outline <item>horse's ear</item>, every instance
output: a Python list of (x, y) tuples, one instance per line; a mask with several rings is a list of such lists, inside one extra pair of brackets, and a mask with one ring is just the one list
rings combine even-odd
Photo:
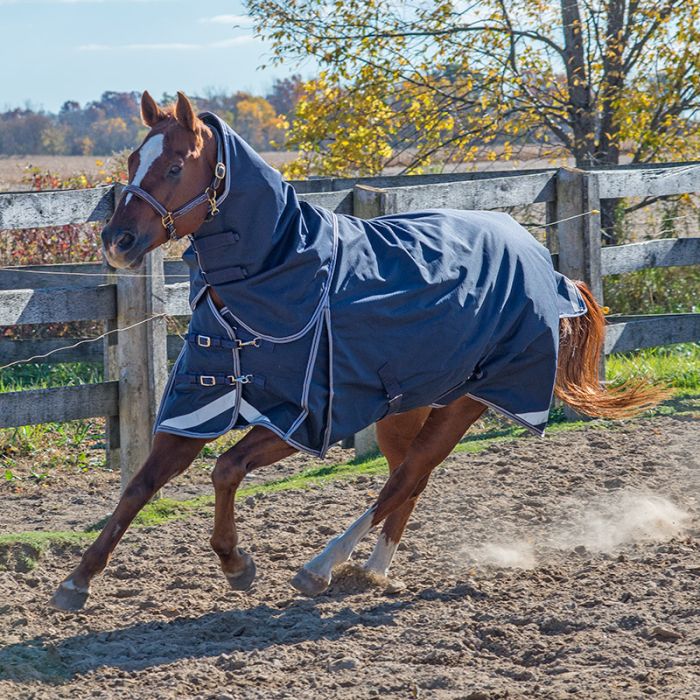
[(143, 122), (145, 125), (152, 128), (154, 126), (160, 121), (166, 117), (165, 113), (157, 104), (148, 91), (144, 91), (141, 101), (141, 114)]
[(175, 110), (175, 115), (178, 122), (190, 131), (195, 132), (196, 119), (197, 119), (192, 105), (186, 95), (182, 92), (178, 91), (178, 98)]

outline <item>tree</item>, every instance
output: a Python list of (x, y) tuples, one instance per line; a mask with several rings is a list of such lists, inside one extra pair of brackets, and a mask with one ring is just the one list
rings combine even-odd
[[(478, 157), (509, 158), (525, 145), (536, 144), (543, 155), (569, 155), (579, 167), (619, 163), (624, 151), (633, 162), (696, 158), (700, 149), (700, 125), (695, 117), (700, 101), (700, 0), (483, 0), (470, 6), (458, 0), (422, 0), (413, 5), (375, 0), (247, 0), (259, 34), (272, 41), (275, 61), (312, 59), (321, 67), (320, 77), (306, 85), (298, 110), (315, 118), (312, 128), (297, 120), (290, 131), (290, 144), (305, 151), (296, 170), (319, 168), (344, 174), (365, 157), (352, 145), (358, 157), (340, 157), (356, 128), (382, 131), (365, 147), (372, 172), (381, 169), (390, 158), (410, 150), (406, 171), (418, 171), (437, 157), (441, 160), (472, 160)], [(376, 94), (376, 115), (367, 113), (366, 92)], [(611, 226), (609, 210), (603, 225)]]
[(233, 124), (237, 131), (255, 148), (268, 148), (275, 137), (281, 135), (282, 121), (277, 115), (271, 104), (263, 97), (249, 96), (237, 100)]
[(300, 75), (296, 74), (287, 78), (278, 78), (274, 80), (271, 90), (266, 96), (267, 101), (272, 105), (278, 115), (289, 117), (293, 112), (303, 92), (303, 81)]

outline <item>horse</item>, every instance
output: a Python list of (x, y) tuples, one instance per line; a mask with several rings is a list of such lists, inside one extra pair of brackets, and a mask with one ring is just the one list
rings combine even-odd
[(211, 545), (232, 590), (248, 590), (256, 575), (255, 561), (240, 547), (234, 512), (235, 493), (247, 474), (303, 450), (322, 457), (330, 445), (376, 421), (377, 444), (388, 462), (389, 475), (373, 505), (293, 577), (292, 585), (303, 594), (315, 595), (329, 587), (334, 566), (348, 560), (359, 541), (378, 525), (383, 526), (365, 569), (386, 577), (410, 515), (431, 474), (490, 406), (541, 436), (553, 394), (582, 414), (611, 418), (634, 416), (665, 398), (666, 390), (641, 382), (611, 388), (600, 383), (599, 368), (605, 330), (605, 316), (587, 286), (556, 274), (547, 250), (511, 218), (501, 213), (431, 210), (364, 221), (299, 202), (292, 188), (216, 115), (197, 115), (183, 92), (174, 105), (162, 108), (144, 91), (140, 111), (149, 133), (128, 159), (129, 183), (101, 236), (105, 259), (115, 268), (138, 268), (146, 254), (170, 240), (191, 239), (185, 258), (191, 270), (192, 320), (183, 350), (172, 371), (158, 417), (151, 452), (124, 491), (111, 517), (72, 573), (58, 587), (51, 602), (62, 610), (79, 610), (86, 604), (92, 579), (106, 567), (110, 555), (138, 512), (167, 482), (187, 469), (206, 443), (232, 429), (249, 428), (240, 440), (217, 458), (211, 477), (216, 497)]

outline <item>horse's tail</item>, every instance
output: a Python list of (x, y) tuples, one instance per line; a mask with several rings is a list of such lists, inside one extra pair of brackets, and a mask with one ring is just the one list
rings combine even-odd
[(632, 417), (659, 403), (671, 395), (671, 391), (664, 387), (656, 387), (644, 381), (629, 381), (619, 386), (609, 387), (602, 385), (600, 375), (600, 364), (605, 334), (605, 318), (592, 293), (585, 283), (577, 281), (576, 285), (586, 303), (587, 313), (581, 316), (560, 319), (560, 345), (555, 390), (555, 395), (578, 412), (589, 416), (615, 419)]

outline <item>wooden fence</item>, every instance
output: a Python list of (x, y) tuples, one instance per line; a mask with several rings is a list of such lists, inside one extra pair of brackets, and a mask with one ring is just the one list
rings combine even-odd
[[(160, 249), (149, 255), (138, 274), (111, 271), (99, 264), (33, 266), (0, 269), (0, 326), (95, 320), (103, 322), (106, 332), (117, 330), (98, 343), (88, 343), (50, 355), (44, 362), (104, 362), (105, 376), (103, 383), (0, 394), (0, 428), (102, 416), (107, 418), (108, 463), (121, 470), (123, 486), (142, 462), (149, 449), (156, 408), (166, 380), (168, 359), (175, 359), (183, 340), (166, 336), (165, 316), (189, 316), (187, 270), (181, 260), (163, 261)], [(700, 191), (700, 162), (646, 166), (624, 166), (610, 170), (561, 169), (353, 179), (320, 179), (294, 183), (300, 198), (316, 205), (366, 218), (422, 208), (497, 209), (540, 203), (546, 206), (547, 241), (558, 269), (569, 277), (586, 280), (602, 303), (602, 276), (650, 268), (700, 264), (700, 237), (653, 240), (621, 246), (601, 246), (599, 211), (601, 199), (646, 196), (658, 197)], [(7, 235), (19, 235), (22, 229), (109, 220), (121, 188), (117, 186), (83, 190), (0, 194), (0, 229)], [(675, 343), (700, 340), (700, 313), (675, 314), (611, 318), (605, 349), (607, 354)], [(77, 339), (16, 340), (0, 338), (0, 366), (74, 344)], [(355, 447), (360, 453), (373, 447), (373, 427), (356, 436)]]

